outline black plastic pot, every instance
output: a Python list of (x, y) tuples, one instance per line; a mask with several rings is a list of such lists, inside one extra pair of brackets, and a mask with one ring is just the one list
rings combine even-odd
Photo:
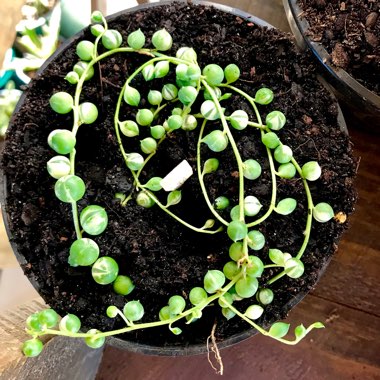
[[(108, 339), (108, 343), (116, 347), (127, 350), (146, 354), (176, 356), (183, 355), (192, 355), (204, 353), (207, 351), (205, 344), (199, 345), (177, 346), (168, 346), (160, 347), (124, 341), (118, 338), (112, 337)], [(6, 212), (6, 195), (9, 190), (7, 184), (5, 176), (0, 173), (0, 198), (5, 225), (11, 245), (18, 260), (21, 265), (26, 264), (25, 258), (19, 254), (16, 246), (12, 242), (12, 232), (9, 227), (9, 223), (8, 216)], [(193, 3), (209, 6), (212, 5), (218, 9), (235, 15), (258, 25), (272, 28), (269, 24), (245, 12), (225, 6), (201, 1), (194, 1)], [(258, 332), (254, 329), (247, 329), (246, 331), (232, 336), (218, 343), (219, 348), (225, 348), (249, 338)], [(42, 72), (60, 53), (66, 49), (68, 45), (80, 40), (83, 36), (83, 31), (76, 35), (67, 41), (57, 50), (53, 56), (49, 58), (41, 68), (39, 72)], [(302, 300), (307, 294), (307, 292), (303, 292), (292, 298), (284, 307), (286, 313)], [(161, 2), (157, 4), (141, 5), (124, 12), (134, 12), (137, 10), (160, 6), (171, 2)], [(26, 92), (21, 98), (15, 111), (17, 113), (23, 103), (29, 100)], [(342, 114), (340, 112), (339, 120), (340, 128), (346, 131), (346, 128)], [(319, 273), (319, 277), (323, 274), (328, 264), (328, 260), (322, 267)], [(33, 278), (29, 278), (32, 284), (38, 292), (39, 286)], [(111, 16), (108, 20), (110, 21), (118, 17), (121, 13)], [(0, 144), (0, 155), (2, 146)]]
[(342, 106), (348, 113), (359, 121), (361, 126), (369, 128), (375, 132), (379, 132), (377, 127), (380, 123), (380, 96), (371, 91), (362, 85), (343, 69), (333, 66), (330, 62), (330, 55), (320, 43), (312, 41), (307, 32), (309, 28), (309, 24), (306, 19), (302, 18), (302, 10), (299, 6), (297, 0), (282, 0), (291, 29), (300, 48), (304, 50), (308, 49), (312, 52), (321, 68), (323, 74), (325, 78), (332, 86), (334, 91)]

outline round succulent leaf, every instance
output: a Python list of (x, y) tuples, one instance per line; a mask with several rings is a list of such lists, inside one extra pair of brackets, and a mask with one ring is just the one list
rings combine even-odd
[(273, 149), (277, 148), (280, 144), (280, 140), (277, 134), (273, 132), (268, 132), (264, 134), (261, 139), (262, 139), (263, 144), (268, 148)]
[(91, 124), (95, 122), (98, 116), (98, 110), (95, 104), (94, 104), (90, 102), (85, 102), (79, 105), (79, 117), (81, 122), (85, 124)]
[(168, 126), (170, 130), (176, 130), (181, 128), (183, 123), (183, 119), (182, 116), (178, 115), (171, 115), (167, 120)]
[(283, 128), (286, 122), (286, 118), (284, 114), (280, 111), (271, 111), (266, 117), (266, 125), (272, 130), (278, 131), (279, 130)]
[(243, 298), (250, 298), (256, 294), (258, 287), (258, 282), (257, 278), (253, 277), (247, 277), (238, 280), (235, 285), (235, 289), (238, 295)]
[(158, 191), (162, 189), (161, 183), (162, 179), (161, 177), (152, 177), (152, 178), (148, 180), (148, 181), (143, 187), (149, 190), (154, 191)]
[(136, 120), (138, 124), (142, 126), (146, 126), (150, 125), (153, 120), (154, 116), (151, 110), (147, 109), (139, 109), (136, 115)]
[(243, 173), (244, 177), (250, 180), (254, 180), (258, 178), (261, 174), (262, 170), (260, 163), (256, 160), (252, 159), (249, 159), (244, 162), (243, 163)]
[(181, 103), (186, 106), (190, 105), (194, 102), (198, 95), (198, 91), (194, 87), (190, 86), (184, 86), (180, 88), (178, 92), (178, 97)]
[(174, 84), (168, 83), (170, 84), (165, 84), (162, 89), (162, 95), (164, 99), (170, 101), (175, 99), (176, 98), (177, 98), (178, 93), (178, 89)]
[(206, 66), (205, 66), (202, 72), (203, 75), (208, 83), (212, 86), (217, 86), (221, 84), (223, 82), (224, 78), (224, 72), (223, 70), (219, 65), (215, 64), (210, 64)]
[(176, 51), (176, 57), (186, 61), (195, 63), (197, 60), (197, 54), (193, 48), (187, 47), (182, 47)]
[(290, 147), (286, 145), (281, 144), (275, 149), (274, 153), (274, 157), (277, 162), (281, 164), (288, 163), (291, 159), (293, 157), (293, 153), (291, 148)]
[(289, 324), (282, 322), (277, 322), (273, 324), (269, 330), (269, 335), (274, 338), (281, 338), (285, 336), (288, 332), (289, 330), (290, 324)]
[(119, 126), (120, 130), (124, 136), (129, 137), (134, 137), (138, 135), (139, 135), (139, 128), (136, 122), (131, 120), (127, 120), (125, 121), (119, 122)]
[(64, 176), (69, 175), (70, 171), (70, 161), (67, 157), (63, 156), (53, 156), (47, 163), (47, 170), (50, 175), (51, 176), (56, 179), (58, 179)]
[(272, 102), (274, 98), (274, 94), (273, 91), (267, 88), (262, 88), (258, 90), (255, 95), (255, 102), (262, 105), (267, 105)]
[(284, 254), (281, 250), (273, 248), (271, 249), (269, 249), (269, 257), (271, 261), (275, 264), (282, 266), (284, 266), (286, 261), (284, 255)]
[(79, 332), (79, 331), (81, 327), (81, 322), (79, 318), (75, 315), (73, 314), (68, 314), (63, 317), (59, 323), (59, 330), (64, 332), (75, 333)]
[(233, 260), (237, 262), (238, 261), (244, 257), (244, 252), (243, 243), (241, 242), (235, 242), (230, 246), (229, 251), (229, 257)]
[(182, 197), (182, 193), (181, 190), (174, 190), (169, 193), (167, 197), (167, 207), (170, 206), (176, 205), (177, 204), (181, 201)]
[(62, 114), (66, 114), (70, 112), (73, 108), (74, 101), (72, 96), (69, 93), (65, 92), (57, 92), (50, 97), (49, 102), (51, 108), (57, 113)]
[(133, 49), (137, 50), (142, 49), (145, 43), (145, 36), (141, 29), (138, 29), (128, 35), (127, 40), (128, 45)]
[(93, 66), (89, 66), (88, 62), (80, 61), (76, 63), (73, 68), (73, 71), (77, 73), (80, 78), (84, 75), (85, 75), (85, 81), (89, 80), (90, 79), (94, 76), (94, 70)]
[(223, 316), (228, 320), (229, 320), (235, 316), (237, 314), (235, 313), (230, 309), (228, 308), (222, 308), (221, 311)]
[(227, 233), (231, 240), (235, 242), (243, 239), (247, 236), (248, 230), (247, 226), (244, 222), (237, 220), (233, 220), (235, 221), (230, 222), (227, 228)]
[(165, 134), (166, 132), (165, 128), (161, 125), (156, 125), (152, 127), (150, 127), (150, 130), (151, 136), (157, 140), (161, 139)]
[(315, 161), (312, 161), (305, 163), (302, 168), (302, 176), (309, 181), (315, 181), (321, 177), (322, 171), (320, 165)]
[(172, 37), (169, 33), (169, 32), (164, 29), (155, 32), (152, 37), (152, 43), (155, 48), (160, 51), (165, 51), (169, 50), (172, 46), (173, 41)]
[(118, 277), (119, 267), (117, 263), (113, 258), (106, 256), (100, 258), (93, 264), (92, 269), (92, 276), (95, 281), (96, 282), (101, 285), (107, 285), (112, 283)]
[(143, 208), (148, 208), (152, 207), (155, 203), (155, 202), (146, 192), (142, 191), (138, 193), (136, 199), (136, 203), (140, 206), (145, 207)]
[(70, 71), (65, 77), (64, 79), (68, 81), (71, 84), (77, 84), (79, 80), (79, 76), (76, 72), (72, 71)]
[(288, 215), (292, 213), (295, 209), (297, 205), (297, 201), (295, 199), (291, 198), (286, 198), (279, 201), (279, 202), (275, 208), (275, 212), (282, 215)]
[(284, 269), (287, 270), (287, 276), (288, 276), (295, 279), (300, 277), (303, 275), (304, 271), (304, 264), (299, 259), (295, 258), (289, 258), (285, 263)]
[(82, 40), (84, 41), (80, 41), (76, 47), (76, 52), (80, 59), (84, 61), (90, 61), (92, 58), (92, 54), (93, 56), (95, 46), (93, 42), (86, 40)]
[(95, 348), (93, 349), (99, 348), (103, 346), (105, 342), (105, 337), (98, 337), (97, 335), (101, 333), (99, 330), (95, 329), (92, 329), (87, 332), (90, 336), (89, 336), (85, 338), (84, 339), (85, 344), (91, 348)]
[(230, 217), (232, 221), (235, 221), (240, 219), (240, 207), (241, 206), (237, 205), (233, 207), (230, 212)]
[(218, 302), (219, 306), (223, 308), (227, 308), (229, 304), (230, 305), (233, 304), (233, 300), (234, 302), (232, 295), (229, 293), (227, 292), (222, 295), (224, 296), (219, 297)]
[(269, 304), (273, 301), (274, 297), (274, 294), (272, 290), (267, 288), (263, 288), (262, 290), (261, 288), (257, 294), (257, 298), (260, 303), (264, 305), (268, 305)]
[(96, 37), (97, 37), (103, 33), (104, 33), (105, 29), (104, 26), (99, 24), (94, 24), (96, 25), (91, 25), (90, 30), (92, 35)]
[(102, 233), (106, 229), (108, 222), (108, 216), (106, 211), (103, 207), (96, 205), (92, 205), (85, 207), (82, 211), (80, 215), (80, 222), (82, 227), (85, 232), (91, 235), (98, 235)]
[(216, 292), (218, 290), (222, 288), (225, 282), (225, 276), (222, 271), (216, 270), (209, 270), (206, 274), (204, 278), (204, 289), (205, 289), (207, 293), (212, 294)]
[(299, 325), (295, 328), (294, 332), (296, 339), (300, 339), (299, 340), (305, 337), (307, 332), (306, 333), (306, 329), (302, 323), (301, 325)]
[(226, 66), (224, 70), (224, 75), (228, 84), (232, 83), (238, 80), (240, 76), (240, 71), (239, 67), (235, 64), (230, 64)]
[(122, 37), (121, 35), (118, 31), (113, 29), (110, 29), (105, 31), (101, 38), (101, 41), (104, 47), (109, 50), (113, 50), (121, 46), (122, 41)]
[(160, 321), (163, 321), (171, 319), (173, 317), (170, 312), (169, 306), (164, 306), (164, 307), (160, 309), (159, 313), (159, 317)]
[(58, 323), (59, 316), (54, 310), (50, 308), (51, 309), (45, 309), (38, 313), (38, 318), (41, 325), (46, 326), (46, 328), (54, 328)]
[(208, 297), (207, 293), (204, 288), (199, 287), (196, 287), (192, 288), (189, 294), (189, 299), (192, 305), (196, 306), (197, 305), (206, 300)]
[(196, 118), (192, 115), (186, 115), (183, 119), (182, 127), (181, 128), (186, 131), (190, 131), (194, 130), (197, 126), (198, 123)]
[(142, 74), (145, 80), (145, 81), (149, 81), (154, 79), (154, 70), (155, 68), (153, 63), (146, 65), (142, 70)]
[(233, 128), (237, 129), (238, 130), (242, 130), (246, 128), (248, 124), (249, 119), (248, 115), (245, 111), (241, 110), (236, 110), (230, 115), (229, 120)]
[(244, 211), (245, 215), (251, 217), (257, 215), (260, 211), (262, 207), (262, 205), (258, 199), (254, 196), (246, 196), (244, 200)]
[(248, 232), (248, 247), (255, 251), (260, 250), (264, 247), (265, 243), (265, 237), (260, 231), (256, 230), (252, 230)]
[(324, 223), (330, 220), (334, 217), (334, 212), (332, 208), (328, 203), (322, 202), (316, 205), (313, 209), (313, 215), (314, 219), (321, 223)]
[(240, 269), (235, 261), (230, 261), (226, 263), (223, 268), (223, 272), (227, 279), (232, 280), (235, 276), (239, 274), (241, 270), (241, 267)]
[(296, 169), (294, 165), (292, 163), (288, 162), (289, 163), (282, 164), (278, 167), (277, 174), (278, 176), (282, 178), (289, 179), (294, 178), (294, 177), (296, 174)]
[(169, 72), (170, 68), (169, 61), (158, 61), (154, 67), (154, 78), (158, 79), (161, 78), (165, 77)]
[(91, 239), (87, 238), (80, 238), (73, 242), (70, 248), (70, 253), (68, 261), (69, 265), (74, 267), (79, 266), (87, 266), (91, 265), (98, 259), (99, 255), (99, 248), (96, 242)]
[(182, 296), (178, 295), (175, 295), (169, 298), (168, 304), (170, 313), (174, 315), (177, 315), (182, 313), (186, 306), (186, 302), (184, 298)]
[(161, 92), (156, 90), (150, 90), (148, 94), (148, 102), (152, 105), (158, 106), (162, 101), (163, 98)]
[(215, 104), (212, 100), (207, 100), (203, 102), (201, 106), (201, 113), (204, 118), (208, 120), (216, 120), (220, 118), (220, 117), (219, 113)]
[(264, 311), (264, 309), (259, 305), (250, 305), (246, 310), (244, 314), (246, 316), (250, 319), (252, 320), (256, 320), (260, 318), (262, 315)]
[(202, 142), (206, 144), (211, 151), (215, 152), (220, 152), (224, 150), (225, 150), (228, 145), (228, 138), (222, 131), (218, 130), (214, 130), (211, 132), (202, 139)]
[(224, 196), (220, 196), (216, 198), (214, 202), (215, 208), (218, 210), (223, 210), (229, 207), (230, 202), (228, 198)]
[(67, 203), (72, 203), (80, 200), (83, 196), (85, 192), (85, 185), (82, 179), (75, 175), (68, 175), (62, 177), (58, 179), (55, 185), (55, 194), (60, 201)]
[(157, 144), (156, 140), (151, 137), (148, 137), (140, 141), (140, 147), (143, 153), (148, 154), (154, 153), (155, 152), (157, 148)]
[(48, 137), (48, 145), (55, 151), (60, 154), (66, 154), (71, 153), (74, 148), (76, 144), (76, 138), (73, 132), (65, 129), (56, 129), (51, 132)]
[(117, 294), (125, 296), (128, 295), (134, 290), (135, 286), (132, 281), (131, 278), (125, 275), (118, 275), (113, 283), (113, 289)]
[(134, 322), (139, 320), (143, 317), (144, 313), (144, 309), (142, 304), (138, 300), (136, 301), (130, 301), (126, 303), (123, 309), (123, 313), (128, 320)]
[(246, 275), (250, 277), (260, 277), (262, 274), (264, 270), (264, 265), (262, 261), (259, 257), (251, 255), (248, 258), (248, 262), (246, 266)]
[(127, 164), (128, 168), (135, 171), (140, 169), (143, 167), (144, 163), (144, 159), (142, 155), (138, 153), (131, 153), (127, 155)]
[(23, 343), (22, 347), (22, 351), (25, 356), (28, 357), (35, 357), (39, 355), (42, 352), (43, 348), (43, 342), (36, 338), (32, 338), (34, 339), (27, 340)]
[(130, 105), (132, 106), (136, 106), (137, 107), (139, 105), (141, 98), (140, 92), (135, 88), (128, 85), (127, 85), (124, 91), (123, 97), (125, 102)]
[(215, 158), (210, 158), (209, 160), (208, 158), (204, 164), (203, 170), (203, 174), (208, 174), (217, 171), (219, 166), (219, 160)]

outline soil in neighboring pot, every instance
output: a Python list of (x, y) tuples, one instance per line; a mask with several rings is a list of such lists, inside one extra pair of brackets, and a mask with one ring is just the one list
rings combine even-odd
[(380, 2), (370, 0), (335, 0), (331, 1), (325, 0), (299, 0), (300, 7), (303, 11), (301, 16), (307, 19), (310, 25), (307, 34), (313, 41), (319, 42), (324, 46), (331, 56), (331, 61), (334, 65), (347, 71), (359, 82), (370, 90), (380, 95)]
[[(218, 63), (223, 67), (235, 61), (243, 72), (238, 86), (252, 95), (261, 87), (270, 87), (276, 95), (273, 105), (259, 108), (263, 116), (274, 109), (280, 109), (288, 118), (287, 126), (278, 133), (283, 142), (291, 146), (299, 163), (318, 159), (323, 169), (322, 178), (310, 184), (315, 202), (330, 202), (335, 212), (352, 213), (356, 196), (353, 187), (356, 166), (348, 136), (337, 127), (337, 107), (330, 95), (317, 80), (311, 58), (297, 52), (288, 36), (278, 31), (263, 29), (251, 22), (212, 8), (188, 4), (170, 4), (123, 15), (109, 24), (120, 31), (126, 41), (127, 34), (140, 27), (147, 37), (164, 26), (174, 38), (173, 52), (183, 45), (196, 49), (201, 67), (209, 63)], [(136, 287), (127, 300), (140, 300), (145, 309), (144, 321), (157, 320), (159, 311), (175, 293), (186, 297), (193, 286), (202, 286), (204, 276), (208, 269), (222, 269), (228, 259), (228, 248), (231, 242), (225, 234), (209, 235), (198, 234), (177, 223), (158, 208), (144, 209), (131, 202), (124, 209), (114, 197), (115, 192), (129, 192), (132, 188), (132, 180), (119, 152), (114, 133), (113, 114), (118, 94), (127, 76), (142, 59), (138, 56), (136, 64), (128, 55), (116, 54), (97, 67), (94, 78), (84, 84), (83, 98), (99, 105), (99, 119), (94, 124), (80, 127), (77, 144), (77, 173), (86, 181), (87, 191), (79, 206), (97, 204), (106, 207), (109, 217), (109, 224), (104, 234), (94, 238), (100, 247), (102, 255), (114, 257), (120, 265), (120, 273), (132, 277)], [(71, 115), (56, 115), (48, 106), (49, 96), (58, 91), (73, 92), (73, 87), (62, 79), (77, 60), (73, 44), (56, 58), (29, 86), (26, 98), (15, 118), (8, 135), (3, 161), (8, 187), (7, 207), (13, 239), (25, 261), (23, 268), (27, 276), (38, 283), (40, 293), (49, 304), (60, 313), (73, 313), (82, 318), (86, 327), (95, 327), (103, 330), (124, 326), (121, 321), (107, 318), (104, 313), (108, 305), (123, 306), (127, 298), (113, 294), (111, 286), (101, 286), (94, 283), (89, 267), (71, 268), (67, 262), (69, 248), (75, 237), (70, 207), (57, 200), (53, 192), (54, 182), (46, 173), (46, 163), (54, 154), (45, 142), (50, 131), (57, 128), (69, 128), (72, 123)], [(301, 296), (313, 287), (321, 271), (336, 249), (336, 245), (347, 224), (333, 220), (325, 224), (313, 223), (310, 243), (304, 256), (305, 274), (301, 279), (283, 279), (274, 283), (275, 302), (267, 307), (259, 323), (266, 325), (284, 317), (297, 296)], [(268, 263), (267, 248), (278, 248), (291, 253), (296, 253), (302, 244), (306, 218), (306, 200), (301, 179), (278, 181), (278, 199), (291, 196), (299, 202), (296, 211), (289, 216), (273, 215), (259, 227), (267, 239), (264, 249), (255, 253)], [(183, 328), (182, 335), (174, 336), (166, 327), (126, 334), (122, 339), (160, 346), (171, 344), (187, 345), (205, 342), (216, 320), (218, 340), (246, 330), (248, 325), (236, 317), (227, 322), (217, 307), (207, 307), (201, 320)], [(195, 171), (197, 131), (187, 132), (180, 130), (165, 140), (143, 175), (147, 178), (165, 175), (183, 159), (187, 159)], [(233, 132), (244, 159), (256, 158), (263, 166), (263, 175), (257, 180), (247, 183), (250, 194), (258, 197), (264, 205), (261, 216), (269, 206), (271, 193), (269, 166), (258, 131), (248, 128)], [(203, 146), (202, 158), (219, 157), (220, 167), (216, 174), (207, 176), (206, 184), (211, 200), (225, 194), (236, 205), (238, 189), (237, 169), (230, 149), (218, 154), (212, 154)], [(182, 187), (183, 200), (171, 210), (196, 226), (202, 226), (211, 216), (203, 199), (195, 174)], [(226, 112), (243, 108), (253, 117), (252, 112), (240, 98), (233, 96)], [(237, 306), (243, 310), (253, 301), (243, 300)], [(261, 284), (276, 272), (267, 270)], [(165, 81), (156, 81), (153, 85), (160, 89)], [(125, 144), (133, 151), (135, 146), (126, 139)], [(87, 30), (82, 38), (93, 39)], [(134, 111), (125, 107), (122, 116)], [(230, 208), (223, 215), (228, 218)]]

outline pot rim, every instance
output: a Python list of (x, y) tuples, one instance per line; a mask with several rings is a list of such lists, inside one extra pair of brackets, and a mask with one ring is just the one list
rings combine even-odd
[[(183, 346), (177, 345), (160, 346), (150, 345), (124, 340), (120, 338), (111, 336), (107, 338), (106, 343), (117, 348), (143, 354), (161, 356), (184, 356), (197, 355), (207, 353), (206, 343)], [(0, 167), (0, 202), (5, 228), (7, 234), (13, 251), (20, 265), (27, 264), (25, 258), (19, 253), (13, 240), (10, 228), (10, 222), (6, 210), (7, 180)], [(261, 27), (275, 28), (265, 21), (246, 12), (232, 7), (208, 1), (198, 0), (191, 0), (192, 4), (215, 8), (224, 12), (232, 14), (254, 23)], [(235, 334), (230, 337), (218, 342), (218, 348), (223, 349), (243, 341), (259, 333), (256, 329), (248, 327), (245, 331)], [(37, 72), (36, 77), (37, 79), (49, 64), (60, 54), (65, 50), (74, 42), (82, 37), (84, 33), (82, 30), (65, 41), (45, 62)], [(121, 15), (151, 8), (168, 5), (174, 2), (169, 0), (165, 0), (157, 3), (150, 3), (142, 4), (132, 8), (127, 9), (106, 17), (107, 21), (112, 21)], [(288, 312), (306, 297), (309, 291), (304, 291), (293, 297), (288, 303), (283, 306), (283, 310)], [(338, 108), (338, 123), (341, 129), (347, 133), (347, 128), (341, 111), (337, 102)], [(17, 113), (27, 97), (27, 91), (24, 91), (14, 111), (13, 116)], [(315, 283), (317, 283), (327, 268), (332, 256), (322, 265)], [(34, 278), (27, 277), (35, 289), (39, 292), (39, 285)], [(6, 139), (0, 142), (0, 159), (5, 145)], [(188, 0), (176, 0), (177, 3), (188, 3)], [(331, 88), (327, 85), (327, 89), (331, 92)], [(10, 124), (12, 124), (12, 117)]]
[(310, 49), (320, 63), (339, 84), (344, 90), (349, 92), (351, 96), (358, 97), (363, 101), (370, 102), (372, 106), (380, 110), (380, 95), (378, 95), (364, 86), (351, 76), (348, 72), (341, 68), (332, 66), (329, 62), (330, 55), (321, 43), (313, 41), (306, 34), (306, 33), (310, 26), (309, 22), (304, 18), (299, 17), (303, 12), (298, 4), (298, 0), (283, 0), (283, 3), (289, 24), (299, 46), (302, 50)]

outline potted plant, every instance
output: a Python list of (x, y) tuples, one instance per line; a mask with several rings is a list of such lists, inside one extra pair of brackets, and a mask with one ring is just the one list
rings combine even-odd
[[(90, 347), (100, 347), (107, 336), (118, 336), (110, 341), (118, 345), (148, 353), (179, 354), (203, 352), (209, 336), (214, 347), (228, 345), (259, 332), (287, 344), (295, 344), (314, 328), (324, 327), (319, 321), (308, 327), (296, 326), (292, 337), (285, 338), (290, 325), (278, 321), (312, 288), (335, 249), (356, 198), (352, 183), (356, 167), (347, 134), (337, 125), (337, 105), (317, 79), (309, 57), (298, 52), (287, 36), (276, 30), (259, 27), (256, 19), (206, 5), (180, 2), (144, 7), (118, 14), (106, 21), (98, 11), (93, 14), (93, 25), (78, 35), (48, 62), (24, 95), (7, 137), (3, 160), (7, 194), (5, 208), (13, 242), (23, 269), (52, 309), (35, 313), (27, 320), (27, 331), (33, 336), (23, 347), (25, 355), (35, 356), (43, 349), (39, 336), (53, 334), (83, 338)], [(58, 314), (64, 316), (58, 325)]]
[(380, 121), (379, 54), (379, 40), (380, 36), (379, 5), (372, 1), (350, 2), (335, 2), (300, 0), (284, 0), (284, 5), (290, 26), (300, 47), (311, 51), (322, 69), (323, 74), (332, 85), (338, 98), (352, 113), (357, 119), (362, 121), (361, 125), (372, 128)]

